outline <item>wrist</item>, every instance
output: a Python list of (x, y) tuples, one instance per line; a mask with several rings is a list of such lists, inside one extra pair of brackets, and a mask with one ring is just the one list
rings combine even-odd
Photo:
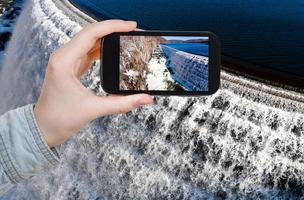
[(56, 135), (56, 131), (54, 125), (52, 125), (52, 124), (48, 118), (47, 114), (42, 111), (44, 110), (40, 109), (40, 105), (38, 103), (34, 105), (33, 109), (35, 118), (36, 118), (37, 125), (39, 129), (41, 134), (44, 138), (47, 144), (50, 148), (54, 147), (59, 144), (60, 144), (59, 140)]

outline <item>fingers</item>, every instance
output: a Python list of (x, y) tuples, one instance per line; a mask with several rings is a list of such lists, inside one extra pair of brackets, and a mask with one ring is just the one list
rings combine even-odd
[(90, 51), (94, 46), (97, 40), (105, 36), (114, 32), (127, 32), (135, 30), (136, 26), (137, 26), (136, 22), (131, 21), (113, 20), (109, 20), (100, 22), (90, 24), (87, 26), (74, 37), (65, 47), (67, 54), (67, 55), (70, 59), (73, 58), (80, 58), (89, 53)]
[(95, 49), (95, 50), (90, 52), (89, 55), (90, 59), (93, 61), (100, 59), (100, 48), (99, 48)]
[(78, 68), (75, 69), (75, 74), (77, 78), (79, 78), (86, 73), (89, 68), (90, 68), (92, 64), (95, 59), (93, 59), (89, 56), (88, 56), (83, 59), (81, 61)]
[(79, 78), (90, 68), (93, 62), (100, 59), (100, 40), (101, 39), (97, 40), (97, 41), (92, 49), (82, 60), (81, 64), (78, 65), (75, 71), (77, 72), (76, 75)]
[(144, 31), (146, 30), (137, 28), (134, 30), (139, 31)]
[(135, 94), (137, 95), (121, 96), (116, 96), (96, 97), (94, 101), (94, 106), (93, 111), (95, 111), (94, 116), (91, 117), (95, 118), (101, 116), (116, 114), (119, 114), (128, 112), (142, 106), (152, 104), (153, 100), (152, 96), (145, 94)]

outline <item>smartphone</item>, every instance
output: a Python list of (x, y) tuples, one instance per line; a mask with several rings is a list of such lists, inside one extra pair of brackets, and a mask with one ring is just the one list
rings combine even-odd
[(124, 33), (114, 33), (106, 36), (102, 41), (101, 66), (100, 70), (101, 82), (104, 91), (110, 94), (116, 94), (123, 95), (141, 93), (146, 93), (152, 95), (178, 95), (182, 96), (209, 95), (214, 93), (218, 90), (220, 83), (220, 43), (218, 38), (215, 34), (208, 32), (183, 32), (161, 31), (136, 31)]

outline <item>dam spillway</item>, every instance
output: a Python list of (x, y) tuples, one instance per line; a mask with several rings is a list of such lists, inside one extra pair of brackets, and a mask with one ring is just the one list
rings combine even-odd
[(161, 48), (165, 55), (167, 59), (167, 66), (171, 72), (171, 75), (174, 80), (180, 84), (185, 88), (190, 91), (208, 91), (208, 57), (193, 54), (185, 52), (169, 47), (165, 45), (161, 45)]
[[(61, 154), (61, 164), (56, 168), (18, 185), (2, 199), (100, 199), (275, 199), (300, 199), (304, 194), (304, 97), (302, 93), (261, 83), (241, 75), (236, 75), (223, 70), (221, 74), (221, 86), (218, 92), (212, 96), (196, 98), (166, 97), (156, 97), (154, 105), (136, 110), (127, 114), (100, 118), (94, 121), (60, 148)], [(0, 112), (36, 101), (42, 84), (46, 65), (50, 53), (64, 44), (87, 23), (94, 21), (66, 2), (54, 0), (29, 0), (18, 21), (7, 51), (7, 56), (0, 74)], [(86, 87), (100, 95), (104, 94), (100, 86), (98, 62), (81, 80)]]

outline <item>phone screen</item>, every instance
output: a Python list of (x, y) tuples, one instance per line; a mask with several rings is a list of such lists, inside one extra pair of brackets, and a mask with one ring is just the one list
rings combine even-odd
[(185, 91), (208, 92), (209, 88), (209, 36), (152, 36), (120, 35), (119, 40), (119, 90), (154, 91)]

